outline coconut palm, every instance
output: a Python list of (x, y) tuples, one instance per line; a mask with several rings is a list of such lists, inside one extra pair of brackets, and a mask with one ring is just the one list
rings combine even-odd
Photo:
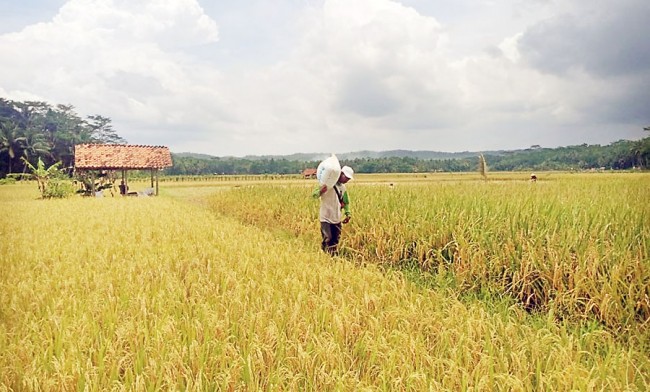
[[(47, 157), (51, 159), (52, 155), (50, 151), (50, 147), (43, 132), (38, 129), (32, 128), (28, 128), (23, 136), (22, 151), (22, 157), (31, 162), (37, 157)], [(28, 169), (25, 165), (23, 173)]]
[(23, 147), (25, 139), (20, 128), (15, 123), (7, 121), (0, 121), (0, 155), (5, 152), (8, 156), (8, 173), (12, 173), (12, 164), (16, 157), (22, 155)]

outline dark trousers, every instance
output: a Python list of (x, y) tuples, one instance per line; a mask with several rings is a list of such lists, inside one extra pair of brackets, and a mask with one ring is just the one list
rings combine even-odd
[(337, 255), (337, 247), (339, 242), (342, 229), (342, 223), (334, 224), (324, 222), (320, 222), (321, 227), (322, 241), (322, 250), (332, 255)]

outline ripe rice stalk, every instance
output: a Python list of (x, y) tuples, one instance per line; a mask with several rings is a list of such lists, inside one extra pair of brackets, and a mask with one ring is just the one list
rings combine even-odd
[[(364, 266), (322, 254), (318, 245), (317, 202), (308, 198), (308, 187), (266, 185), (211, 194), (209, 203), (195, 205), (184, 201), (195, 196), (185, 188), (184, 197), (80, 199), (41, 201), (24, 186), (0, 189), (0, 201), (5, 208), (0, 235), (0, 389), (66, 390), (71, 389), (205, 389), (354, 390), (369, 389), (424, 390), (475, 389), (646, 390), (649, 383), (648, 337), (628, 323), (642, 324), (637, 304), (647, 298), (647, 249), (638, 248), (647, 242), (648, 228), (636, 216), (649, 217), (643, 190), (634, 177), (583, 178), (572, 176), (532, 188), (527, 181), (480, 184), (475, 180), (401, 185), (392, 190), (355, 183), (353, 221), (344, 230), (344, 247), (354, 247), (349, 256), (364, 255)], [(404, 272), (382, 269), (366, 251), (380, 240), (382, 263), (401, 263), (400, 257), (444, 257), (440, 270), (459, 282), (443, 289), (411, 283)], [(555, 314), (531, 317), (520, 305), (507, 298), (498, 299), (508, 278), (522, 284), (524, 293), (534, 293), (566, 319), (585, 317), (583, 324), (558, 323)], [(464, 290), (480, 290), (497, 295), (490, 301)]]
[[(630, 271), (647, 260), (648, 226), (644, 223), (650, 214), (647, 204), (642, 201), (644, 192), (642, 182), (625, 175), (596, 177), (572, 175), (532, 186), (528, 181), (492, 182), (490, 187), (478, 189), (475, 182), (439, 183), (434, 182), (404, 185), (392, 189), (355, 184), (351, 191), (353, 198), (353, 221), (344, 228), (343, 243), (344, 253), (359, 260), (394, 266), (405, 265), (415, 258), (425, 272), (432, 265), (441, 266), (454, 273), (460, 287), (502, 293), (509, 291), (503, 280), (523, 267), (535, 274), (526, 295), (514, 295), (524, 304), (530, 304), (534, 294), (536, 308), (545, 309), (552, 305), (565, 317), (577, 319), (594, 318), (606, 323), (616, 330), (624, 324), (625, 329), (641, 327), (649, 318), (642, 310), (645, 299), (641, 289), (629, 291), (629, 287), (642, 287), (648, 273), (630, 275), (630, 279), (618, 279), (609, 294), (624, 298), (625, 306), (609, 306), (603, 311), (584, 306), (584, 297), (599, 304), (605, 294), (601, 289), (611, 278), (610, 270), (615, 264), (627, 265)], [(291, 222), (291, 233), (309, 243), (318, 245), (318, 231), (313, 229), (317, 214), (317, 202), (308, 197), (309, 188), (304, 188), (304, 198), (300, 196), (300, 188), (259, 187), (232, 193), (222, 191), (214, 198), (222, 213), (233, 214), (227, 206), (241, 203), (242, 217), (263, 227), (274, 226), (278, 220)], [(453, 238), (456, 244), (453, 251), (445, 247)], [(622, 321), (636, 319), (632, 324)]]

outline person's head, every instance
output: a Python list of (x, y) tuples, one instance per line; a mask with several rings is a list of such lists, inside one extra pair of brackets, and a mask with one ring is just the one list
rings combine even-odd
[(343, 184), (347, 183), (348, 181), (353, 179), (354, 172), (352, 168), (348, 166), (343, 166), (341, 170), (341, 173), (339, 177), (339, 182)]

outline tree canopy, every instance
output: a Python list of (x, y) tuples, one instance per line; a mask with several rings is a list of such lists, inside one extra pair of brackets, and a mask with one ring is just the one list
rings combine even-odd
[(76, 113), (72, 105), (60, 105), (53, 106), (45, 102), (31, 101), (21, 102), (0, 98), (0, 178), (10, 173), (24, 173), (30, 164), (37, 165), (39, 157), (47, 167), (59, 161), (64, 169), (72, 166), (74, 162), (74, 145), (82, 143), (127, 143), (113, 130), (110, 118), (99, 115), (88, 116), (84, 119)]

